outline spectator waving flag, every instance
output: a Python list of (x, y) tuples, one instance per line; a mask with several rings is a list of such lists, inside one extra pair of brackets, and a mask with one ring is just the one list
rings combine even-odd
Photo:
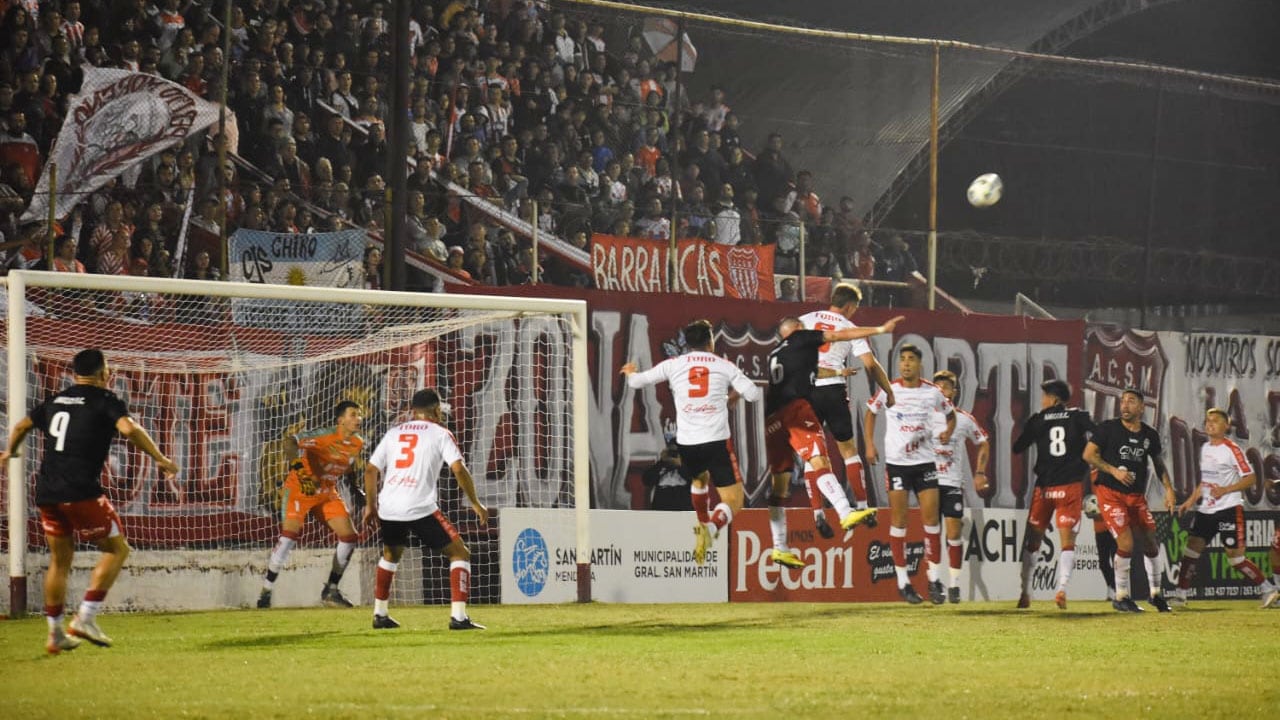
[[(62, 219), (83, 199), (113, 178), (167, 147), (177, 144), (216, 121), (218, 116), (218, 106), (201, 99), (182, 86), (151, 74), (86, 66), (81, 92), (70, 100), (65, 121), (51, 152), (49, 162), (57, 164), (58, 185), (55, 189), (55, 216)], [(22, 217), (23, 221), (42, 219), (47, 215), (50, 193), (48, 168), (46, 164), (31, 204)]]

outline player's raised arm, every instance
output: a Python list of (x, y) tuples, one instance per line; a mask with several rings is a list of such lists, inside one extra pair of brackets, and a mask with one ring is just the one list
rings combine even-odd
[(119, 433), (127, 438), (131, 444), (151, 457), (166, 477), (175, 477), (179, 471), (179, 466), (161, 452), (145, 429), (136, 423), (128, 416), (123, 416), (116, 421), (116, 428)]
[(10, 435), (8, 442), (4, 450), (0, 452), (0, 462), (4, 462), (13, 457), (18, 457), (23, 442), (27, 436), (35, 426), (33, 420), (28, 416), (24, 416), (14, 428)]
[(627, 386), (633, 389), (637, 389), (651, 385), (666, 379), (663, 362), (643, 372), (639, 372), (637, 366), (634, 362), (628, 362), (621, 367), (620, 373), (626, 376)]
[[(882, 366), (871, 352), (863, 353), (859, 358), (877, 386), (886, 394), (886, 407), (892, 407), (896, 402), (890, 378)], [(849, 368), (850, 374), (856, 373), (856, 369)]]
[(477, 516), (482, 526), (487, 526), (488, 520), (488, 510), (479, 500), (476, 494), (473, 479), (463, 460), (457, 460), (449, 467), (457, 483), (462, 490), (471, 504), (473, 511)]
[(906, 316), (898, 316), (877, 327), (856, 327), (837, 330), (827, 330), (823, 332), (824, 342), (835, 342), (862, 339), (880, 334), (891, 333), (900, 322), (904, 321)]
[(733, 390), (745, 400), (749, 402), (755, 402), (761, 399), (762, 393), (759, 386), (738, 369), (731, 381)]

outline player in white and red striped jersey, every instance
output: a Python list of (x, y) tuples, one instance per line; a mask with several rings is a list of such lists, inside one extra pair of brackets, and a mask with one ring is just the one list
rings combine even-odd
[(963, 550), (964, 474), (968, 466), (967, 441), (973, 442), (978, 450), (973, 472), (975, 488), (980, 491), (987, 487), (986, 469), (989, 457), (988, 435), (971, 414), (960, 409), (956, 403), (958, 392), (958, 381), (956, 375), (947, 369), (934, 373), (933, 381), (955, 408), (955, 430), (948, 442), (942, 442), (939, 437), (946, 426), (945, 417), (939, 412), (933, 415), (934, 447), (939, 486), (939, 499), (948, 549), (949, 580), (947, 591), (950, 603), (960, 603), (959, 578), (962, 570)]
[[(697, 517), (695, 559), (698, 564), (705, 562), (705, 555), (714, 538), (743, 506), (744, 495), (736, 464), (729, 445), (730, 432), (727, 402), (732, 389), (745, 400), (754, 402), (762, 396), (761, 391), (735, 364), (714, 353), (711, 322), (698, 319), (685, 327), (683, 333), (689, 351), (665, 360), (646, 371), (638, 372), (635, 363), (628, 362), (621, 368), (630, 389), (637, 389), (665, 381), (670, 387), (677, 418), (677, 443), (682, 460), (681, 475), (691, 483), (691, 499)], [(713, 510), (709, 510), (708, 475), (715, 485), (721, 501)]]
[[(845, 477), (854, 495), (856, 511), (868, 508), (862, 460), (858, 452), (847, 389), (847, 377), (857, 372), (852, 359), (858, 359), (874, 381), (887, 395), (887, 406), (894, 405), (893, 389), (885, 371), (875, 357), (866, 338), (849, 341), (826, 343), (819, 348), (819, 367), (821, 374), (816, 380), (808, 399), (815, 414), (835, 438), (845, 466)], [(849, 283), (840, 283), (832, 290), (830, 308), (800, 315), (799, 320), (806, 329), (834, 331), (858, 327), (851, 321), (861, 302), (861, 293), (857, 286)], [(822, 509), (822, 497), (816, 482), (819, 472), (806, 465), (805, 480), (818, 531), (825, 537), (832, 537), (833, 533)]]
[(1226, 436), (1231, 421), (1224, 410), (1214, 407), (1206, 411), (1204, 425), (1208, 440), (1200, 449), (1200, 481), (1187, 499), (1178, 508), (1180, 515), (1195, 509), (1181, 563), (1176, 596), (1185, 605), (1187, 592), (1193, 580), (1200, 555), (1216, 534), (1231, 565), (1255, 586), (1259, 586), (1264, 608), (1276, 601), (1277, 588), (1265, 578), (1260, 569), (1245, 556), (1246, 549), (1242, 491), (1254, 484), (1256, 476), (1242, 449)]
[[(916, 494), (923, 523), (930, 600), (934, 604), (946, 603), (945, 590), (940, 579), (941, 553), (937, 471), (935, 461), (934, 442), (949, 443), (955, 430), (956, 415), (950, 402), (936, 386), (920, 377), (922, 354), (919, 347), (905, 343), (899, 350), (899, 378), (893, 381), (897, 402), (889, 409), (886, 394), (882, 389), (868, 401), (864, 427), (864, 436), (867, 462), (874, 464), (878, 457), (875, 441), (876, 414), (886, 413), (885, 442), (886, 481), (891, 511), (890, 545), (901, 597), (912, 605), (924, 601), (911, 585), (906, 566), (905, 544), (909, 491)], [(932, 431), (935, 413), (941, 413), (945, 428), (939, 434)]]
[[(450, 630), (486, 629), (470, 620), (466, 610), (471, 581), (470, 553), (458, 532), (439, 508), (437, 480), (442, 465), (447, 465), (466, 496), (481, 525), (487, 525), (489, 511), (477, 498), (473, 481), (452, 433), (442, 425), (443, 403), (434, 389), (422, 389), (414, 394), (411, 405), (412, 419), (389, 430), (369, 458), (365, 473), (367, 503), (362, 520), (366, 527), (376, 516), (381, 526), (384, 551), (377, 567), (373, 624), (375, 630), (400, 627), (388, 614), (388, 603), (392, 581), (400, 558), (411, 534), (415, 535), (426, 545), (444, 554), (450, 562), (451, 611)], [(380, 493), (378, 487), (380, 477), (383, 481)]]

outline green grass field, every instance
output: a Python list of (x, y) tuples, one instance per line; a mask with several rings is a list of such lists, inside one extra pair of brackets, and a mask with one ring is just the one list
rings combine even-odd
[(1280, 710), (1280, 612), (1258, 610), (1254, 602), (1200, 602), (1176, 614), (1119, 615), (1101, 602), (1076, 602), (1067, 613), (1040, 602), (1031, 611), (1014, 611), (1009, 603), (979, 603), (954, 606), (759, 604), (607, 606), (472, 607), (474, 619), (490, 626), (487, 632), (449, 632), (445, 607), (392, 608), (401, 630), (373, 631), (368, 610), (283, 610), (151, 615), (104, 615), (99, 623), (117, 642), (110, 650), (87, 645), (53, 658), (44, 654), (45, 621), (38, 617), (0, 622), (0, 718), (103, 717), (361, 718), (656, 717), (808, 718), (849, 716), (942, 718), (1045, 717), (1275, 718)]

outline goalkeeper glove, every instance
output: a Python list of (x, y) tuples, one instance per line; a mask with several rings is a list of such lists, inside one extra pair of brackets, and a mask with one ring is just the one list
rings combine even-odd
[(316, 480), (303, 460), (299, 459), (294, 461), (290, 464), (290, 469), (298, 478), (301, 490), (306, 495), (314, 495), (317, 490)]

